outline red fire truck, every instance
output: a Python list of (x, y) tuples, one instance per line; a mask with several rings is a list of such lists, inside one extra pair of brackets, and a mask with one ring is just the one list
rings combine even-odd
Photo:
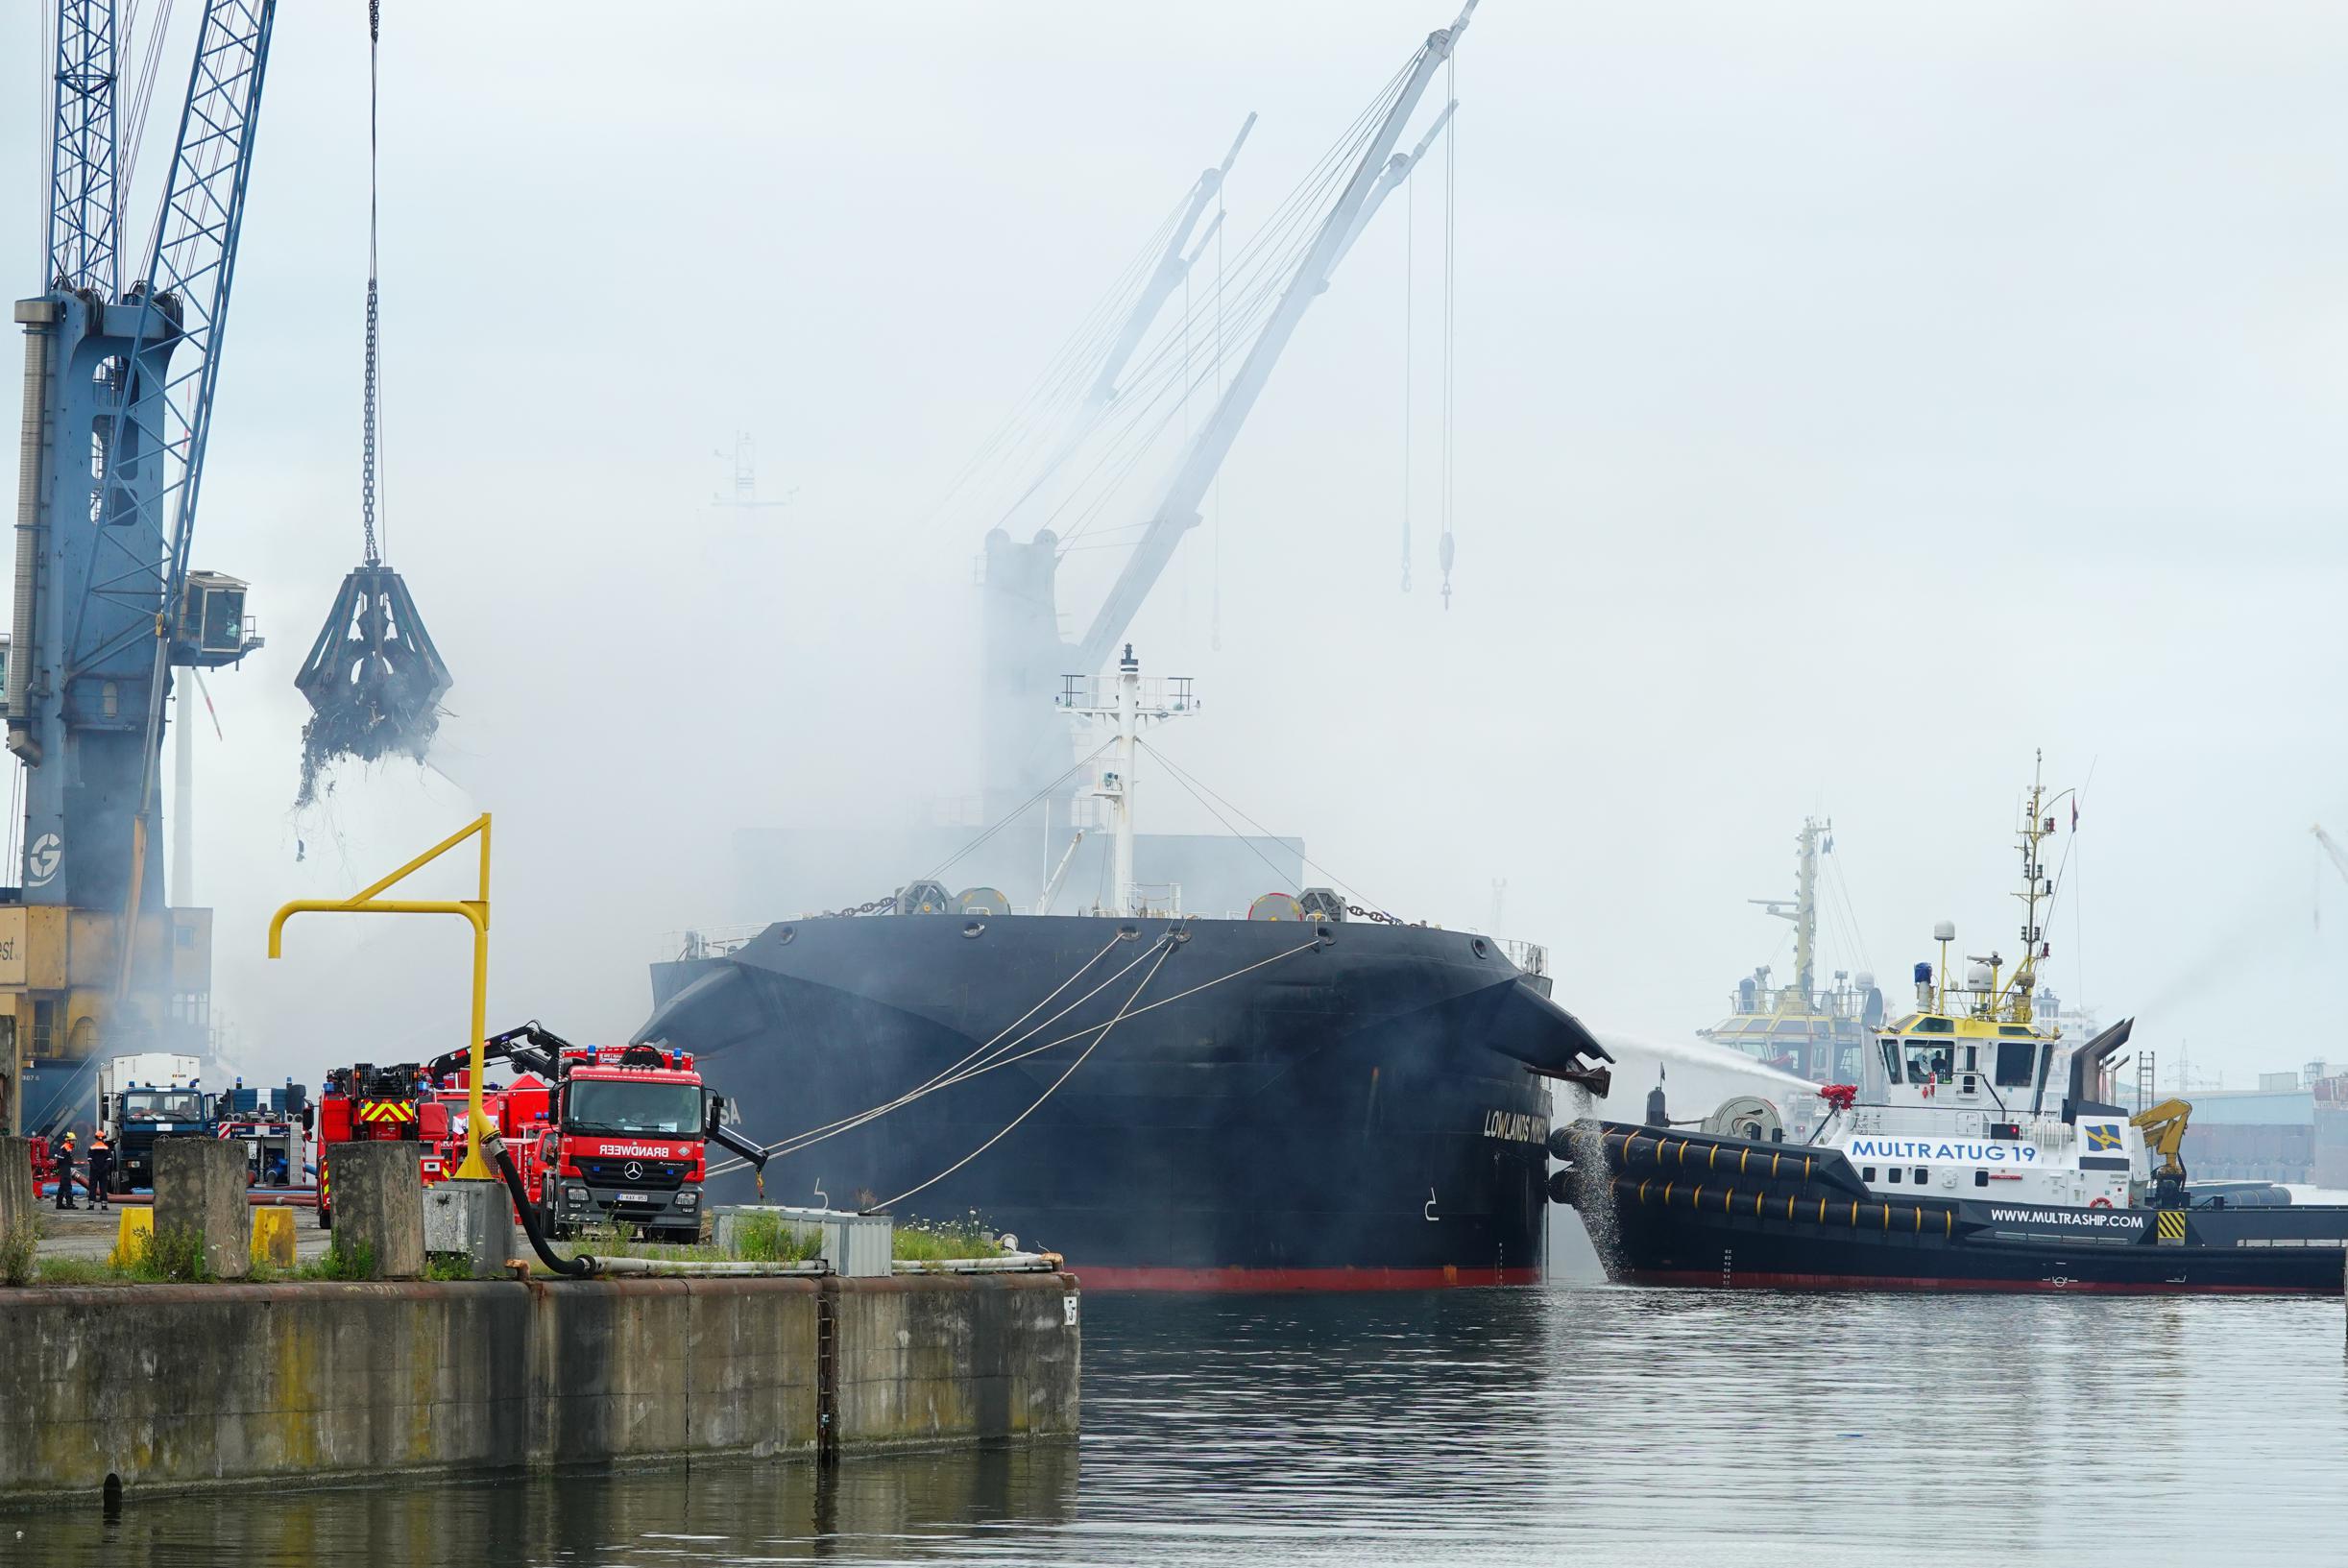
[[(654, 1239), (692, 1241), (699, 1236), (710, 1142), (738, 1154), (762, 1173), (767, 1153), (724, 1125), (725, 1098), (707, 1088), (690, 1054), (647, 1046), (586, 1047), (572, 1045), (533, 1021), (485, 1041), (485, 1060), (508, 1060), (525, 1070), (512, 1084), (484, 1090), (484, 1114), (503, 1137), (545, 1235), (573, 1236), (586, 1224), (607, 1221)], [(463, 1133), (462, 1091), (467, 1052), (441, 1057), (426, 1067), (457, 1108), (450, 1115), (453, 1148), (461, 1155)]]
[(357, 1141), (400, 1141), (415, 1144), (424, 1181), (428, 1186), (448, 1179), (452, 1168), (443, 1155), (451, 1118), (431, 1092), (431, 1081), (422, 1067), (413, 1063), (385, 1067), (364, 1063), (329, 1071), (316, 1107), (319, 1226), (331, 1229), (332, 1212), (330, 1178), (331, 1148), (337, 1144)]

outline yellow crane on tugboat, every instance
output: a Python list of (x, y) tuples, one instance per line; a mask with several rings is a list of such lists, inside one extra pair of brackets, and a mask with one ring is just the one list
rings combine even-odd
[(2154, 1187), (2152, 1206), (2159, 1209), (2187, 1208), (2187, 1169), (2181, 1157), (2182, 1143), (2188, 1129), (2192, 1107), (2190, 1101), (2172, 1098), (2135, 1113), (2129, 1123), (2144, 1133), (2148, 1152), (2161, 1156), (2161, 1163), (2152, 1172)]

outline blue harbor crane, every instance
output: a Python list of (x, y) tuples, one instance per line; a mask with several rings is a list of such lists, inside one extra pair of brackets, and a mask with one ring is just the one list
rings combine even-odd
[(121, 101), (123, 45), (112, 0), (59, 0), (44, 292), (14, 303), (26, 351), (12, 616), (5, 677), (7, 745), (26, 770), (17, 886), (0, 889), (0, 1029), (9, 1036), (5, 1091), (11, 1129), (45, 1127), (84, 1102), (100, 1059), (147, 1049), (202, 1055), (209, 1018), (210, 910), (168, 907), (161, 867), (157, 773), (173, 671), (234, 664), (258, 646), (239, 579), (189, 569), (190, 555), (276, 0), (206, 0), (152, 247), (126, 282), (123, 270), (121, 127), (138, 107)]

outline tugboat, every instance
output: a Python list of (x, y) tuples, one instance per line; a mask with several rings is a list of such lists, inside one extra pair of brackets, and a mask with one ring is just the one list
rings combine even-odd
[(1935, 928), (1941, 960), (1915, 965), (1916, 1006), (1875, 1030), (1859, 1084), (1828, 1085), (1790, 1119), (1819, 1127), (1807, 1141), (1787, 1141), (1785, 1113), (1754, 1096), (1725, 1105), (1698, 1131), (1589, 1120), (1558, 1130), (1552, 1147), (1568, 1165), (1552, 1179), (1552, 1196), (1581, 1209), (1611, 1278), (1622, 1283), (1731, 1288), (2340, 1293), (2348, 1247), (2348, 1206), (2242, 1206), (2189, 1191), (2182, 1147), (2192, 1107), (2177, 1098), (2131, 1114), (2110, 1100), (2110, 1062), (2133, 1030), (2128, 1019), (2075, 1044), (2041, 1015), (2036, 968), (2051, 954), (2042, 923), (2057, 889), (2041, 855), (2061, 801), (2034, 779), (2019, 830), (2023, 914), (2019, 960), (1969, 955), (1964, 983), (1949, 983), (1950, 923)]

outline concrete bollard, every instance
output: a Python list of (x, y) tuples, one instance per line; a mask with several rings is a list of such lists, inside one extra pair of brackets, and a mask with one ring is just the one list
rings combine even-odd
[(253, 1264), (290, 1271), (296, 1265), (296, 1242), (292, 1212), (284, 1207), (258, 1207), (253, 1211), (250, 1248), (250, 1257)]
[(327, 1156), (333, 1197), (334, 1247), (346, 1256), (372, 1256), (372, 1277), (386, 1279), (421, 1278), (425, 1264), (419, 1143), (388, 1140), (335, 1143)]
[(20, 1225), (36, 1221), (36, 1196), (33, 1185), (31, 1162), (31, 1140), (23, 1137), (0, 1137), (0, 1236), (5, 1236)]
[(503, 1277), (506, 1263), (518, 1253), (510, 1193), (501, 1181), (453, 1179), (430, 1188), (424, 1195), (425, 1249), (430, 1253), (461, 1256), (467, 1259), (471, 1277), (480, 1279)]
[(206, 1138), (162, 1137), (155, 1145), (155, 1225), (157, 1234), (185, 1231), (201, 1239), (205, 1269), (213, 1279), (245, 1279), (250, 1271), (247, 1154), (242, 1143)]

